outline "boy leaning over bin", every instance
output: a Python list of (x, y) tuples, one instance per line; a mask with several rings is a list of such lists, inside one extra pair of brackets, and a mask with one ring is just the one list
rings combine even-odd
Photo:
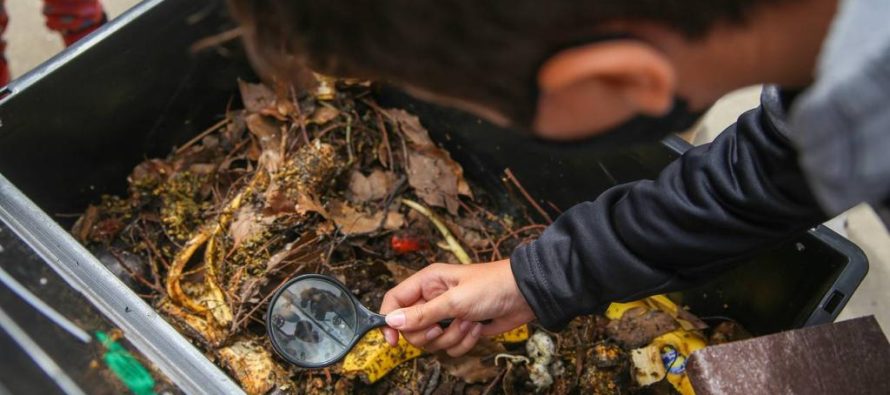
[[(431, 265), (389, 291), (380, 310), (387, 315), (386, 339), (394, 344), (399, 330), (413, 344), (457, 356), (469, 351), (481, 336), (496, 335), (537, 318), (545, 328), (558, 329), (578, 315), (602, 312), (610, 303), (687, 288), (711, 278), (740, 261), (861, 202), (872, 203), (886, 221), (890, 219), (890, 47), (890, 0), (618, 0), (509, 1), (417, 0), (335, 1), (309, 0), (232, 0), (232, 6), (244, 25), (248, 45), (259, 64), (278, 70), (294, 70), (306, 65), (325, 74), (395, 81), (416, 95), (473, 112), (492, 121), (554, 140), (594, 139), (606, 147), (658, 139), (687, 127), (720, 96), (742, 86), (766, 82), (759, 108), (746, 113), (711, 144), (692, 149), (653, 180), (620, 185), (563, 213), (536, 242), (517, 248), (510, 259), (481, 265)], [(452, 317), (458, 323), (443, 330), (435, 322)]]

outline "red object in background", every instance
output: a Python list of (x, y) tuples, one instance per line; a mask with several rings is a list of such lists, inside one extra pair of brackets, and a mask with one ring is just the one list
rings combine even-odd
[(6, 13), (4, 1), (0, 0), (0, 86), (4, 86), (7, 85), (10, 79), (10, 74), (7, 61), (5, 57), (5, 53), (6, 43), (2, 36), (6, 29), (8, 24), (8, 14)]
[(46, 18), (46, 26), (51, 30), (59, 32), (63, 38), (65, 45), (69, 46), (98, 28), (107, 21), (102, 6), (98, 0), (44, 0), (43, 14)]
[(396, 234), (391, 237), (390, 243), (393, 251), (398, 254), (404, 254), (419, 251), (426, 248), (427, 244), (425, 240), (417, 236), (406, 234)]
[[(44, 0), (43, 14), (46, 18), (46, 25), (49, 29), (60, 33), (66, 46), (70, 45), (102, 26), (107, 20), (99, 0)], [(4, 0), (0, 0), (0, 86), (5, 86), (10, 81), (10, 74), (5, 53), (6, 42), (1, 38), (8, 24), (8, 15), (5, 9)]]

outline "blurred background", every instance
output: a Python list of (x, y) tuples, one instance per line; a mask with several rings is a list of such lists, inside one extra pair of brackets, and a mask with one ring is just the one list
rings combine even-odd
[[(5, 5), (9, 18), (9, 24), (4, 37), (7, 42), (6, 56), (9, 63), (12, 77), (17, 77), (32, 69), (63, 49), (64, 45), (60, 35), (46, 28), (44, 16), (42, 12), (43, 4), (42, 0), (4, 0)], [(137, 0), (101, 0), (109, 19), (116, 17), (137, 3)]]
[[(875, 315), (885, 331), (890, 331), (890, 235), (870, 208), (864, 204), (828, 223), (830, 227), (859, 245), (866, 253), (870, 261), (870, 272), (841, 315), (839, 320), (868, 315)], [(6, 6), (10, 21), (5, 37), (8, 44), (6, 54), (13, 78), (20, 76), (64, 49), (61, 37), (45, 28), (45, 20), (41, 11), (43, 4), (41, 0), (6, 0)], [(695, 129), (683, 135), (696, 145), (709, 142), (734, 121), (742, 113), (757, 106), (760, 88), (755, 86), (743, 89), (726, 96), (709, 112)], [(138, 2), (134, 0), (104, 0), (103, 4), (109, 19), (116, 17)]]

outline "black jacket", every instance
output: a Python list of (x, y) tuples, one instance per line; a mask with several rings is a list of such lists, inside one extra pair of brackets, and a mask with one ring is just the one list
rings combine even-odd
[(537, 241), (517, 248), (511, 256), (512, 269), (521, 291), (543, 325), (549, 329), (558, 329), (578, 315), (602, 312), (611, 302), (638, 299), (646, 296), (689, 288), (711, 278), (742, 260), (826, 219), (806, 183), (785, 126), (785, 103), (776, 87), (766, 87), (761, 96), (761, 106), (744, 114), (712, 143), (692, 149), (665, 168), (656, 180), (646, 180), (617, 186), (605, 192), (594, 201), (580, 204), (563, 213)]

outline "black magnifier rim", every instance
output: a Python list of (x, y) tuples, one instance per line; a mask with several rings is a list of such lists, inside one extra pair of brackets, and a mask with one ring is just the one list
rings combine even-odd
[[(303, 368), (321, 368), (330, 366), (342, 359), (358, 342), (370, 329), (365, 324), (366, 320), (363, 316), (368, 314), (355, 297), (344, 284), (329, 276), (318, 274), (305, 274), (294, 278), (288, 281), (276, 291), (270, 301), (267, 309), (265, 322), (268, 336), (273, 349), (279, 357), (283, 358), (290, 363)], [(322, 280), (330, 283), (342, 289), (351, 300), (356, 313), (356, 330), (354, 338), (347, 346), (344, 353), (333, 359), (320, 363), (314, 363), (298, 362), (293, 359), (279, 346), (278, 342), (272, 332), (273, 328), (272, 323), (272, 311), (277, 301), (283, 292), (296, 282), (311, 279)]]

